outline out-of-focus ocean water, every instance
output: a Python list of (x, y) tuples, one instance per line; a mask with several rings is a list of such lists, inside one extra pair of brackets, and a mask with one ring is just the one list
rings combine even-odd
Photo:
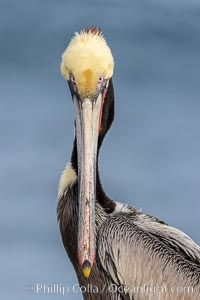
[[(114, 78), (116, 101), (115, 121), (102, 147), (100, 163), (101, 177), (105, 189), (111, 198), (137, 206), (147, 213), (152, 214), (181, 229), (193, 238), (196, 242), (200, 243), (200, 93), (200, 2), (196, 0), (142, 0), (126, 1), (113, 0), (81, 1), (25, 0), (17, 1), (1, 1), (1, 53), (0, 57), (1, 69), (0, 79), (1, 83), (0, 136), (1, 153), (0, 194), (1, 203), (0, 222), (0, 297), (5, 300), (16, 299), (81, 299), (81, 292), (71, 290), (77, 279), (62, 244), (56, 218), (56, 202), (57, 188), (60, 174), (70, 156), (74, 133), (73, 123), (74, 115), (72, 103), (67, 84), (60, 75), (59, 67), (62, 54), (74, 32), (92, 24), (101, 27), (114, 55), (116, 64)], [(43, 290), (36, 291), (36, 284), (61, 284), (69, 286), (69, 292), (64, 295), (57, 293), (49, 294)]]

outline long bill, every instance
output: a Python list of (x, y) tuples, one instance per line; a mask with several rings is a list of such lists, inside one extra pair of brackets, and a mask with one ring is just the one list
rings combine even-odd
[(74, 95), (73, 100), (75, 109), (76, 127), (77, 150), (78, 160), (78, 187), (79, 209), (78, 232), (78, 258), (79, 264), (82, 269), (84, 276), (88, 278), (94, 263), (96, 250), (95, 229), (95, 213), (96, 191), (96, 162), (97, 156), (98, 130), (102, 107), (102, 94), (100, 93), (95, 102), (87, 98), (80, 100)]

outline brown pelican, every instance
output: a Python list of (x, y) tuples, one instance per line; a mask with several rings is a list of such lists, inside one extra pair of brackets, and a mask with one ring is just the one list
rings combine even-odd
[(189, 237), (179, 230), (154, 217), (146, 214), (134, 207), (112, 201), (105, 193), (102, 187), (98, 170), (98, 155), (103, 140), (112, 123), (114, 116), (114, 93), (112, 79), (114, 64), (112, 53), (104, 38), (100, 29), (90, 28), (75, 34), (62, 56), (61, 69), (62, 74), (67, 81), (70, 89), (75, 110), (75, 137), (71, 159), (62, 174), (59, 185), (57, 214), (63, 243), (76, 272), (80, 285), (85, 287), (83, 295), (84, 299), (132, 299), (137, 300), (141, 299), (172, 300), (200, 299), (200, 247)]

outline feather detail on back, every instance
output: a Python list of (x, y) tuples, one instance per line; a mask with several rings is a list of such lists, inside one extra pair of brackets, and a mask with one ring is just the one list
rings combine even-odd
[[(190, 299), (195, 300), (200, 299), (200, 294), (197, 288), (200, 282), (200, 248), (186, 235), (182, 232), (153, 217), (144, 214), (135, 208), (130, 207), (126, 205), (118, 206), (116, 212), (112, 214), (102, 226), (98, 235), (98, 242), (97, 246), (99, 255), (99, 259), (103, 267), (106, 272), (118, 286), (124, 286), (124, 292), (130, 299), (139, 300), (153, 299), (156, 300), (171, 300), (170, 288), (174, 286), (178, 288), (183, 287), (190, 287), (189, 293), (175, 293), (173, 299), (183, 300)], [(145, 285), (158, 288), (157, 296), (150, 293), (145, 294), (141, 289), (136, 291), (135, 289)], [(170, 290), (164, 293), (158, 290), (165, 287)]]

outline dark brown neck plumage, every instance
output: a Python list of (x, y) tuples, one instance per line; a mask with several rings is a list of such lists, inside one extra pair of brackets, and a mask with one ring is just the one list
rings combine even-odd
[[(113, 121), (114, 117), (114, 91), (112, 81), (112, 79), (110, 79), (109, 84), (106, 95), (104, 101), (103, 111), (102, 118), (101, 129), (99, 134), (98, 145), (98, 151), (97, 164), (96, 171), (97, 169), (96, 188), (96, 196), (97, 200), (107, 213), (112, 213), (115, 208), (115, 204), (105, 193), (101, 184), (98, 167), (98, 160), (100, 148), (102, 144), (103, 140)], [(78, 167), (77, 148), (76, 137), (75, 137), (71, 159), (72, 166), (78, 176)]]

